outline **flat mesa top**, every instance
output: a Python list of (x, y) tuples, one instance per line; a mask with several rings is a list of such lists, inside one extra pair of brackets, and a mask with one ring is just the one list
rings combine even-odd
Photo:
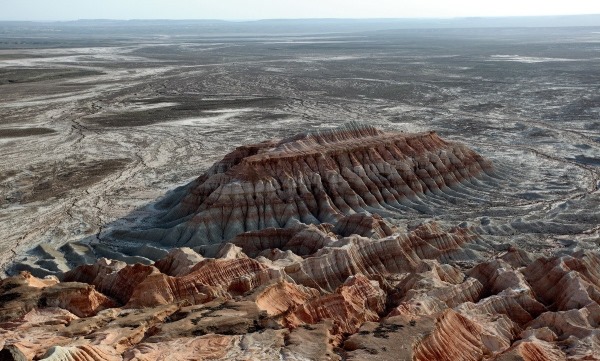
[[(272, 140), (239, 148), (257, 148), (257, 153), (246, 158), (242, 161), (247, 164), (269, 160), (287, 158), (317, 154), (337, 154), (341, 152), (349, 152), (400, 142), (411, 146), (410, 141), (417, 138), (422, 143), (426, 142), (440, 146), (448, 144), (433, 131), (418, 133), (384, 132), (372, 126), (354, 125), (311, 133), (303, 133), (280, 141)], [(416, 150), (422, 147), (415, 145)]]
[(459, 153), (467, 153), (474, 158), (480, 158), (477, 154), (467, 149), (463, 145), (444, 141), (434, 131), (419, 133), (385, 132), (369, 125), (352, 122), (341, 127), (323, 131), (301, 133), (288, 138), (271, 140), (239, 147), (227, 155), (218, 164), (226, 167), (215, 173), (226, 173), (229, 177), (255, 181), (270, 174), (277, 173), (283, 168), (287, 169), (298, 161), (309, 164), (309, 168), (313, 170), (326, 168), (334, 164), (356, 165), (363, 162), (370, 163), (382, 161), (386, 162), (404, 160), (408, 158), (430, 157), (444, 150), (453, 152), (458, 148)]

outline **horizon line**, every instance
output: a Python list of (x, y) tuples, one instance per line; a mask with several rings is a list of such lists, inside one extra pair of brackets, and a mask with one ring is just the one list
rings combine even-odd
[(89, 18), (67, 19), (47, 19), (43, 20), (21, 19), (0, 19), (0, 22), (10, 22), (53, 23), (87, 21), (120, 21), (124, 22), (131, 21), (208, 21), (231, 22), (247, 22), (270, 21), (296, 21), (319, 20), (342, 20), (353, 21), (386, 20), (390, 21), (397, 20), (455, 20), (478, 19), (496, 19), (519, 18), (543, 18), (566, 17), (600, 16), (600, 13), (581, 13), (583, 14), (523, 15), (504, 15), (494, 16), (490, 15), (472, 16), (427, 17), (429, 16), (419, 17), (367, 17), (363, 18), (351, 17), (317, 17), (295, 18), (260, 18), (236, 19), (214, 18), (132, 18), (125, 19), (115, 18)]

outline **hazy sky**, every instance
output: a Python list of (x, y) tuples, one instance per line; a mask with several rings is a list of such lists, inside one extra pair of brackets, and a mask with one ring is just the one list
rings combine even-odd
[(382, 18), (491, 16), (533, 15), (590, 14), (600, 14), (600, 0), (408, 0), (375, 0), (363, 1), (341, 0), (254, 0), (250, 1), (238, 0), (66, 0), (0, 0), (0, 20), (62, 20), (85, 19), (251, 19), (286, 18)]

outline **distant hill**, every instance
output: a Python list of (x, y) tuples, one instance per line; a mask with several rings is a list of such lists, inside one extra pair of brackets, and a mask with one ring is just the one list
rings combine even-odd
[(48, 35), (59, 31), (63, 35), (84, 35), (134, 34), (138, 35), (154, 33), (158, 30), (164, 35), (192, 34), (209, 36), (219, 34), (268, 35), (326, 33), (347, 33), (371, 31), (410, 29), (447, 29), (474, 28), (512, 28), (583, 27), (600, 26), (600, 14), (594, 15), (504, 17), (433, 18), (415, 19), (406, 18), (400, 19), (275, 19), (248, 21), (200, 20), (125, 20), (91, 19), (72, 21), (41, 22), (19, 21), (0, 21), (0, 36), (25, 36), (43, 31)]
[(348, 19), (329, 18), (307, 19), (270, 19), (246, 21), (230, 21), (214, 19), (196, 19), (182, 20), (152, 19), (148, 20), (142, 19), (122, 20), (100, 19), (85, 19), (73, 21), (0, 21), (0, 25), (20, 25), (41, 26), (45, 25), (64, 26), (118, 26), (170, 26), (193, 25), (200, 26), (215, 25), (256, 28), (277, 26), (294, 28), (307, 27), (344, 27), (353, 26), (383, 28), (447, 28), (482, 27), (560, 27), (583, 26), (600, 26), (600, 13), (590, 15), (535, 16), (495, 17), (430, 18)]

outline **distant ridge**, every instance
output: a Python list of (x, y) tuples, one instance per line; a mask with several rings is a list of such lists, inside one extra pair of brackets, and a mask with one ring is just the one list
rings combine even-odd
[(178, 20), (156, 19), (136, 19), (124, 20), (102, 19), (89, 19), (58, 21), (0, 21), (0, 28), (25, 25), (30, 27), (43, 26), (70, 27), (134, 27), (138, 28), (146, 26), (157, 27), (192, 26), (201, 28), (207, 26), (211, 27), (217, 26), (223, 31), (233, 31), (242, 30), (257, 33), (270, 32), (277, 28), (277, 32), (304, 32), (311, 31), (348, 32), (405, 29), (479, 28), (548, 27), (587, 27), (600, 26), (600, 14), (584, 15), (530, 16), (500, 17), (471, 17), (449, 18), (385, 18), (363, 19), (322, 18), (306, 19), (267, 19), (245, 20), (193, 19)]

